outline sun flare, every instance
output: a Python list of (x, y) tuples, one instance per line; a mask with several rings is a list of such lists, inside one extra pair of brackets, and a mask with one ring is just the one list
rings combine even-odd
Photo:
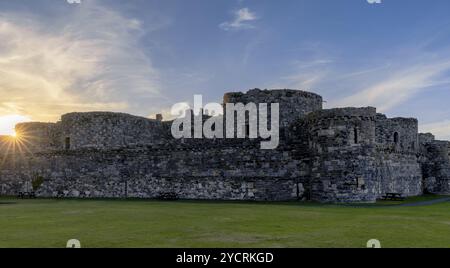
[(15, 132), (15, 128), (16, 124), (31, 121), (31, 119), (25, 116), (19, 115), (8, 115), (4, 116), (0, 116), (0, 135), (6, 135), (14, 137), (17, 137), (17, 133)]

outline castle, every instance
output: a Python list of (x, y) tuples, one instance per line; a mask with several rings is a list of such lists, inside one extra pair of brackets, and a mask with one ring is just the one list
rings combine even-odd
[(425, 193), (450, 194), (450, 172), (449, 141), (435, 141), (433, 134), (419, 134), (417, 118), (388, 118), (373, 107), (322, 109), (322, 97), (313, 93), (296, 90), (265, 90), (256, 89), (243, 93), (226, 93), (223, 103), (280, 103), (280, 144), (276, 150), (262, 150), (256, 139), (174, 139), (170, 133), (171, 121), (162, 121), (161, 117), (151, 119), (119, 113), (104, 112), (72, 113), (63, 115), (58, 123), (23, 123), (16, 126), (17, 138), (2, 136), (0, 140), (0, 195), (13, 195), (31, 186), (40, 197), (106, 198), (157, 198), (166, 193), (171, 193), (183, 199), (251, 200), (262, 201), (310, 200), (322, 202), (373, 202), (388, 192), (400, 193), (405, 196), (416, 196)]

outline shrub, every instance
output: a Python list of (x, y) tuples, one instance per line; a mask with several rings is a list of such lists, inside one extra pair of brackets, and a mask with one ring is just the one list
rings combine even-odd
[(38, 190), (43, 183), (44, 182), (44, 178), (41, 176), (36, 176), (32, 181), (32, 187), (34, 191)]

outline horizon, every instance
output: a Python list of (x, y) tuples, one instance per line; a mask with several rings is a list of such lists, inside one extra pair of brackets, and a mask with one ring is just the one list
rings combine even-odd
[(416, 0), (405, 2), (385, 0), (372, 4), (365, 0), (351, 0), (343, 2), (317, 1), (287, 1), (281, 6), (269, 1), (217, 1), (213, 3), (202, 0), (186, 2), (174, 0), (165, 2), (137, 0), (133, 2), (94, 0), (85, 0), (78, 4), (65, 0), (48, 0), (38, 1), (25, 0), (20, 2), (0, 1), (0, 38), (5, 41), (0, 45), (0, 135), (12, 135), (15, 123), (31, 121), (42, 122), (56, 122), (60, 115), (71, 112), (103, 111), (120, 112), (149, 118), (158, 113), (167, 114), (173, 104), (182, 102), (190, 103), (194, 94), (202, 94), (207, 102), (220, 101), (223, 93), (253, 88), (293, 88), (319, 94), (325, 99), (325, 108), (374, 106), (379, 112), (391, 117), (418, 118), (421, 132), (431, 132), (439, 139), (450, 139), (450, 108), (445, 101), (449, 98), (450, 50), (450, 19), (445, 12), (450, 6), (449, 1), (437, 0), (432, 3)]

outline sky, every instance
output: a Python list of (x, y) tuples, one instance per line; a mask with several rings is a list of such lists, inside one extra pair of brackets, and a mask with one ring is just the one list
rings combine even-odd
[(450, 0), (425, 1), (421, 0), (231, 0), (81, 0), (79, 4), (74, 0), (0, 0), (0, 134), (9, 134), (16, 121), (34, 121), (55, 122), (64, 113), (78, 111), (118, 111), (143, 116), (152, 116), (160, 112), (167, 114), (173, 104), (181, 102), (193, 103), (193, 94), (202, 94), (204, 102), (221, 102), (224, 92), (243, 91), (254, 88), (292, 88), (310, 91), (323, 95), (325, 108), (352, 106), (360, 107), (372, 106), (391, 117), (415, 117), (419, 119), (421, 132), (433, 131), (439, 139), (450, 139)]

